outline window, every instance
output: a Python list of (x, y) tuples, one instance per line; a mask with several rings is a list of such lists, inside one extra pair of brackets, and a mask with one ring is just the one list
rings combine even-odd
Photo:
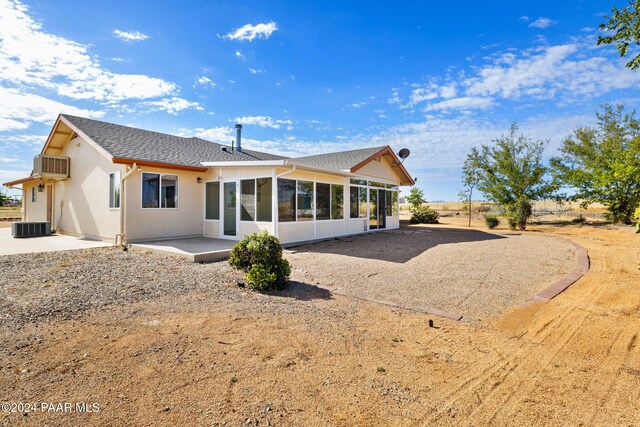
[(37, 201), (37, 193), (36, 186), (33, 186), (31, 192), (31, 201), (32, 203), (36, 203)]
[(296, 181), (292, 180), (279, 178), (277, 182), (278, 188), (278, 222), (288, 222), (296, 220)]
[(331, 184), (331, 219), (343, 219), (344, 217), (343, 211), (344, 199), (344, 186), (340, 185)]
[(358, 187), (350, 187), (350, 218), (358, 218), (359, 216), (359, 192), (360, 188)]
[(260, 178), (258, 179), (241, 180), (241, 220), (246, 221), (257, 221), (272, 222), (272, 178)]
[(205, 185), (205, 219), (212, 220), (220, 220), (220, 182), (207, 182)]
[(330, 213), (331, 201), (331, 185), (324, 183), (316, 183), (316, 220), (327, 220), (331, 217)]
[(368, 181), (360, 179), (355, 179), (351, 178), (350, 181), (351, 184), (358, 185), (366, 186)]
[(313, 220), (314, 183), (309, 181), (297, 181), (297, 221), (306, 221)]
[(398, 192), (397, 191), (393, 191), (392, 194), (392, 204), (393, 202), (392, 210), (393, 216), (399, 216), (398, 194)]
[(360, 195), (359, 216), (359, 218), (367, 218), (367, 188), (361, 187), (360, 189), (359, 187)]
[(113, 172), (109, 174), (109, 208), (120, 208), (120, 172)]
[(256, 181), (256, 215), (257, 221), (272, 222), (272, 178), (258, 178)]
[(386, 192), (386, 196), (385, 201), (386, 206), (385, 208), (386, 216), (392, 216), (392, 206), (393, 208), (392, 194), (397, 192), (387, 190)]
[(175, 175), (168, 175), (153, 173), (142, 173), (142, 208), (176, 208), (178, 196), (178, 177)]
[(255, 221), (255, 179), (248, 180), (241, 180), (241, 220), (246, 221)]

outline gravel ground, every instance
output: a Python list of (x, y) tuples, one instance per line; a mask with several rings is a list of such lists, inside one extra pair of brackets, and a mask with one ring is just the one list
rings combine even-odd
[[(261, 312), (274, 314), (299, 310), (310, 310), (314, 300), (327, 301), (332, 297), (326, 290), (294, 281), (286, 290), (266, 295), (247, 291), (237, 285), (243, 283), (243, 276), (229, 267), (226, 262), (203, 264), (196, 264), (177, 256), (143, 250), (132, 250), (125, 252), (112, 247), (22, 255), (0, 256), (0, 332), (12, 331), (28, 323), (61, 319), (67, 320), (77, 318), (90, 311), (111, 306), (125, 306), (136, 302), (152, 300), (168, 312), (181, 310), (188, 306), (196, 310), (215, 310), (224, 307), (233, 309), (239, 313), (248, 312)], [(285, 304), (294, 300), (298, 304)]]
[(526, 302), (537, 293), (576, 268), (577, 262), (575, 249), (569, 242), (552, 237), (513, 233), (500, 234), (435, 226), (409, 226), (401, 229), (347, 238), (293, 248), (288, 256), (294, 268), (294, 277), (298, 280), (341, 291), (352, 296), (369, 298), (415, 309), (434, 309), (461, 314), (468, 321), (475, 322), (501, 313), (504, 309)]
[(27, 323), (76, 318), (91, 310), (152, 300), (169, 312), (189, 309), (214, 311), (220, 308), (231, 308), (239, 313), (289, 314), (298, 312), (326, 310), (339, 317), (354, 310), (357, 304), (328, 304), (333, 295), (325, 289), (338, 288), (348, 295), (386, 301), (417, 309), (437, 309), (462, 314), (471, 321), (497, 314), (506, 308), (523, 302), (576, 267), (575, 252), (571, 245), (559, 239), (527, 235), (501, 235), (457, 229), (408, 227), (400, 230), (354, 237), (299, 247), (285, 252), (293, 267), (292, 284), (285, 290), (267, 296), (239, 288), (244, 278), (225, 263), (195, 264), (176, 256), (144, 250), (121, 251), (114, 248), (103, 248), (0, 257), (0, 328), (6, 333)]

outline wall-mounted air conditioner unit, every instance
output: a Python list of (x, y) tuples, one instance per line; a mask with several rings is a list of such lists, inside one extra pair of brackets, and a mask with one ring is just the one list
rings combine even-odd
[(12, 225), (12, 235), (14, 238), (33, 237), (51, 235), (51, 226), (50, 222), (13, 222)]
[(70, 172), (70, 160), (68, 157), (50, 156), (41, 154), (34, 157), (33, 177), (37, 178), (60, 179), (64, 179), (69, 178)]

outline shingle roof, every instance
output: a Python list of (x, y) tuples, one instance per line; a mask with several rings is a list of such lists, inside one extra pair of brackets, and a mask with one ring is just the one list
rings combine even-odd
[(188, 138), (171, 135), (120, 125), (65, 114), (61, 115), (114, 157), (121, 158), (179, 165), (200, 167), (202, 162), (274, 160), (286, 159), (286, 157), (244, 149), (240, 152), (222, 151), (223, 145), (201, 139), (196, 137)]
[(379, 147), (375, 147), (351, 150), (331, 153), (309, 156), (300, 157), (293, 159), (294, 162), (313, 167), (316, 167), (333, 170), (349, 170), (360, 163), (386, 148), (386, 146), (381, 146)]

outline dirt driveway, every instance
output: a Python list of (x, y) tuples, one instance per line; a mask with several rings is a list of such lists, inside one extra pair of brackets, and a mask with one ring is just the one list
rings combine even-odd
[[(99, 292), (111, 292), (115, 304), (90, 306), (66, 319), (30, 308), (29, 304), (41, 304), (25, 292), (17, 317), (31, 313), (35, 320), (26, 323), (0, 322), (0, 398), (6, 402), (98, 402), (98, 413), (0, 413), (0, 426), (57, 425), (258, 426), (454, 425), (471, 426), (586, 425), (591, 426), (640, 425), (640, 245), (634, 231), (596, 227), (534, 227), (526, 235), (560, 235), (587, 247), (592, 263), (589, 273), (552, 301), (514, 308), (481, 328), (437, 317), (434, 329), (427, 326), (428, 316), (340, 297), (302, 285), (276, 295), (261, 295), (236, 287), (234, 278), (223, 265), (206, 265), (187, 275), (186, 265), (160, 257), (141, 257), (147, 264), (135, 266), (133, 252), (111, 265), (104, 257), (98, 270), (89, 258), (69, 265), (62, 259), (27, 284), (50, 291), (59, 285), (72, 293), (95, 273), (105, 282), (122, 280), (122, 290), (111, 283), (96, 283)], [(13, 278), (9, 283), (0, 276), (3, 293), (18, 285)], [(50, 253), (34, 261), (34, 268), (60, 253)], [(180, 291), (162, 293), (174, 281)], [(145, 292), (139, 288), (147, 282), (155, 285)], [(449, 227), (463, 224), (446, 219)], [(144, 278), (161, 278), (160, 284)]]
[(547, 236), (513, 233), (496, 233), (443, 226), (416, 226), (345, 238), (293, 248), (286, 255), (294, 267), (293, 277), (297, 280), (337, 291), (350, 296), (372, 299), (418, 310), (436, 310), (462, 315), (465, 321), (477, 322), (489, 316), (496, 316), (507, 308), (525, 303), (540, 291), (575, 269), (577, 264), (575, 247), (568, 241)]

